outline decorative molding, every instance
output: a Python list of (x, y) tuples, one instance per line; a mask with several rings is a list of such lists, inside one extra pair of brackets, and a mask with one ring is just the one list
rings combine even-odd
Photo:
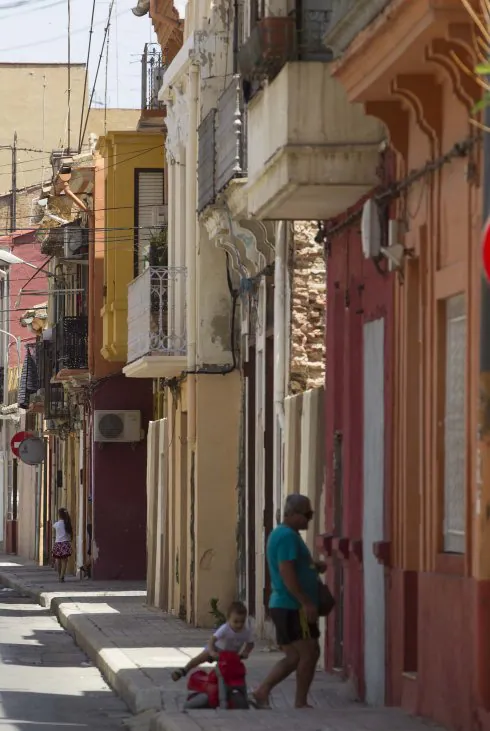
[(273, 222), (264, 222), (253, 219), (244, 219), (236, 220), (232, 218), (228, 210), (222, 206), (214, 206), (208, 208), (201, 218), (201, 222), (205, 227), (210, 240), (229, 253), (232, 258), (234, 269), (239, 276), (247, 278), (256, 275), (266, 267), (274, 258), (274, 226)]
[(409, 136), (409, 113), (400, 101), (396, 100), (387, 101), (371, 101), (365, 103), (365, 109), (367, 114), (375, 117), (381, 120), (385, 127), (389, 136), (390, 144), (406, 164), (408, 154)]
[(443, 38), (435, 38), (426, 50), (426, 56), (427, 60), (445, 71), (452, 84), (453, 92), (460, 102), (467, 110), (471, 110), (481, 95), (481, 90), (474, 78), (465, 72), (454, 58), (460, 59), (460, 63), (470, 69), (474, 67), (474, 59), (470, 57), (465, 47), (460, 46), (455, 42), (449, 41)]
[(188, 120), (189, 118), (187, 96), (181, 85), (173, 87), (171, 101), (167, 102), (167, 109), (165, 122), (167, 131), (166, 142), (166, 150), (171, 159), (180, 163), (180, 154), (181, 146), (185, 147), (187, 143), (189, 134)]
[(229, 254), (234, 272), (241, 278), (249, 278), (249, 272), (244, 263), (246, 258), (245, 246), (241, 240), (236, 235), (233, 229), (233, 223), (226, 209), (214, 206), (207, 208), (205, 213), (201, 217), (201, 222), (206, 229), (210, 240), (219, 248)]
[(399, 74), (392, 83), (392, 92), (406, 101), (415, 114), (417, 123), (421, 130), (426, 134), (434, 148), (435, 152), (439, 152), (441, 144), (442, 128), (442, 87), (433, 74)]
[(274, 236), (274, 232), (273, 223), (260, 221), (255, 219), (248, 218), (240, 220), (240, 228), (250, 234), (250, 238), (248, 238), (247, 257), (253, 266), (256, 274), (266, 267), (274, 258), (274, 248), (273, 244)]

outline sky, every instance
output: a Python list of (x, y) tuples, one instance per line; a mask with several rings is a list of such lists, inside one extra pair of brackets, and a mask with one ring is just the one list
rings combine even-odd
[[(67, 63), (67, 10), (68, 0), (0, 0), (0, 62)], [(108, 108), (140, 108), (141, 94), (141, 70), (140, 59), (146, 42), (157, 42), (148, 14), (140, 19), (130, 11), (136, 4), (136, 0), (115, 0), (109, 38), (108, 97)], [(92, 0), (71, 0), (71, 61), (86, 63), (92, 7)], [(89, 84), (92, 88), (103, 40), (109, 7), (109, 0), (96, 0), (94, 29), (89, 67)], [(105, 53), (96, 86), (95, 106), (103, 106), (105, 93)]]

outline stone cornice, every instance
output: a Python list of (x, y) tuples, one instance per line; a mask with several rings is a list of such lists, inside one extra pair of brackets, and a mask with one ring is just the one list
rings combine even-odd
[[(393, 0), (375, 18), (370, 24), (358, 33), (340, 59), (333, 64), (332, 72), (343, 84), (351, 101), (369, 101), (380, 98), (381, 87), (385, 84), (384, 97), (389, 98), (391, 79), (395, 73), (413, 73), (413, 56), (408, 51), (418, 43), (422, 44), (421, 51), (423, 60), (424, 46), (434, 37), (443, 36), (450, 23), (468, 23), (468, 16), (459, 0)], [(402, 68), (402, 62), (412, 67)]]
[[(329, 27), (324, 37), (324, 42), (327, 47), (333, 51), (335, 57), (339, 56), (350, 44), (358, 34), (362, 30), (372, 22), (375, 18), (390, 2), (390, 0), (336, 0), (332, 12), (332, 18), (329, 24)], [(348, 6), (347, 10), (344, 8)]]

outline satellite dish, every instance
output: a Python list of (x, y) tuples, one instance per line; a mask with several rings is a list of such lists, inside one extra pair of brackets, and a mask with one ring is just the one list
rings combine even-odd
[(19, 459), (26, 464), (33, 466), (41, 464), (44, 460), (46, 455), (45, 441), (41, 438), (32, 436), (23, 440), (18, 448)]

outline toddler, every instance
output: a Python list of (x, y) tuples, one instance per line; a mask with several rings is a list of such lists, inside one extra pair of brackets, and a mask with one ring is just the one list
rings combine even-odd
[(228, 609), (226, 623), (217, 629), (210, 639), (207, 647), (184, 667), (174, 671), (171, 676), (174, 681), (181, 679), (191, 670), (206, 662), (213, 662), (218, 659), (219, 653), (223, 651), (236, 652), (244, 659), (248, 658), (254, 647), (252, 632), (248, 622), (247, 610), (243, 602), (233, 602)]

